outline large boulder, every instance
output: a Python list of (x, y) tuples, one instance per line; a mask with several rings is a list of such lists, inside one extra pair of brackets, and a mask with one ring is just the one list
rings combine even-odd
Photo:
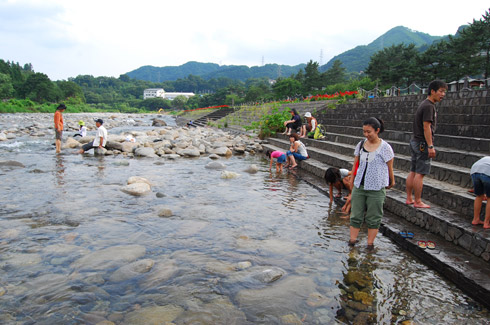
[(182, 150), (178, 153), (185, 157), (200, 157), (200, 151), (196, 148), (187, 148)]
[(139, 144), (132, 142), (124, 142), (122, 145), (122, 149), (121, 151), (128, 153), (132, 153), (134, 148), (139, 146)]
[(69, 137), (65, 142), (65, 143), (63, 147), (64, 149), (73, 148), (78, 148), (82, 145), (76, 139)]
[(232, 151), (227, 147), (223, 146), (224, 147), (220, 147), (213, 150), (213, 154), (214, 153), (220, 156), (227, 156), (227, 157), (232, 155)]
[(106, 145), (106, 149), (110, 150), (114, 150), (123, 151), (123, 144), (119, 142), (113, 141), (107, 141)]
[(7, 139), (6, 134), (2, 132), (0, 132), (0, 141), (6, 141)]
[(151, 147), (139, 147), (134, 150), (134, 155), (138, 157), (147, 157), (152, 158), (157, 157), (157, 156), (154, 149)]
[(167, 126), (167, 123), (163, 120), (155, 118), (154, 117), (152, 124), (152, 126), (156, 126), (159, 127), (163, 126)]

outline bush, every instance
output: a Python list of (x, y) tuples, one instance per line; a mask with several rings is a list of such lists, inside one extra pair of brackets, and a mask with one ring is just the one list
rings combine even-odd
[(258, 133), (259, 138), (263, 139), (272, 135), (284, 129), (284, 122), (290, 119), (289, 108), (285, 107), (285, 110), (281, 111), (280, 112), (277, 104), (272, 107), (272, 108), (269, 114), (263, 114), (259, 121), (252, 122), (250, 126), (243, 127), (247, 130), (259, 130), (259, 135)]

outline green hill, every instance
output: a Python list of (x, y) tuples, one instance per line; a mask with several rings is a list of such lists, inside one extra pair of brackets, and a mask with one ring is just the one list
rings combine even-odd
[(442, 39), (442, 36), (432, 36), (428, 34), (412, 30), (403, 26), (399, 26), (390, 30), (369, 44), (358, 46), (352, 49), (342, 53), (334, 57), (326, 64), (320, 67), (321, 72), (325, 71), (330, 68), (335, 60), (340, 60), (348, 72), (358, 72), (366, 69), (372, 55), (386, 47), (403, 43), (407, 45), (413, 43), (418, 49), (425, 49), (435, 41)]
[[(167, 66), (163, 67), (147, 66), (143, 66), (126, 74), (131, 78), (156, 82), (172, 81), (185, 78), (190, 75), (199, 76), (206, 80), (212, 79), (216, 79), (221, 77), (244, 81), (250, 78), (260, 78), (264, 77), (276, 80), (279, 76), (288, 77), (304, 68), (307, 64), (301, 64), (294, 66), (271, 64), (260, 66), (249, 67), (244, 65), (225, 65), (221, 66), (214, 63), (203, 63), (192, 61), (179, 66)], [(335, 60), (340, 60), (348, 72), (358, 72), (366, 69), (372, 55), (386, 47), (403, 43), (407, 45), (413, 43), (421, 51), (427, 49), (433, 42), (448, 37), (446, 36), (432, 36), (428, 34), (412, 30), (403, 26), (398, 26), (390, 30), (376, 39), (368, 45), (361, 45), (340, 54), (334, 57), (326, 64), (319, 68), (320, 72), (323, 72), (330, 68)]]
[(250, 67), (243, 65), (225, 65), (221, 66), (213, 63), (203, 63), (192, 61), (179, 66), (168, 66), (164, 67), (144, 66), (127, 73), (128, 76), (135, 79), (144, 80), (155, 82), (172, 81), (185, 78), (190, 75), (199, 76), (206, 80), (212, 79), (216, 79), (221, 77), (244, 81), (250, 78), (260, 78), (264, 77), (274, 79), (278, 78), (279, 76), (288, 77), (292, 74), (296, 74), (299, 70), (304, 68), (306, 64), (292, 66), (273, 64), (268, 64), (258, 67), (259, 66)]

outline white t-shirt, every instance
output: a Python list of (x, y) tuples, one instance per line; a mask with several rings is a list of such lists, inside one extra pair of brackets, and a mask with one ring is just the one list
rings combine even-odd
[(489, 156), (482, 158), (473, 164), (470, 171), (470, 175), (475, 173), (479, 173), (484, 174), (490, 176), (490, 156)]
[(364, 180), (364, 190), (380, 190), (389, 185), (389, 174), (387, 162), (394, 158), (394, 153), (392, 147), (386, 142), (383, 139), (382, 142), (374, 152), (360, 152), (364, 142), (363, 140), (358, 146), (357, 144), (354, 155), (359, 156), (359, 165), (354, 184), (359, 189), (365, 169), (366, 173)]
[(87, 128), (85, 126), (81, 126), (83, 127), (79, 130), (79, 134), (83, 137), (85, 137), (87, 133)]
[(94, 147), (98, 147), (100, 144), (100, 138), (103, 137), (103, 141), (102, 146), (105, 147), (107, 142), (107, 135), (108, 135), (107, 131), (103, 125), (101, 125), (97, 130), (96, 136), (94, 140), (93, 145)]
[(339, 169), (342, 181), (346, 176), (347, 178), (349, 171), (350, 170), (345, 169), (341, 169), (343, 168)]

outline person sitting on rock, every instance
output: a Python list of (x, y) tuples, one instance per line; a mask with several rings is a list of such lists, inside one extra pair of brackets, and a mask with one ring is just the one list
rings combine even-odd
[(85, 124), (83, 120), (80, 120), (79, 123), (80, 128), (78, 132), (72, 137), (78, 137), (76, 136), (85, 137), (87, 132), (87, 127), (86, 129)]
[(286, 156), (284, 152), (278, 151), (267, 150), (266, 155), (270, 160), (270, 166), (269, 170), (271, 170), (273, 161), (277, 162), (276, 163), (276, 172), (282, 172), (283, 170), (283, 165), (286, 161)]
[(97, 131), (96, 136), (94, 140), (82, 146), (82, 149), (80, 149), (79, 153), (82, 154), (87, 151), (94, 148), (105, 148), (107, 141), (107, 139), (108, 133), (106, 129), (103, 125), (103, 121), (102, 119), (98, 119), (96, 120), (95, 120), (97, 128)]
[(350, 196), (352, 188), (351, 187), (351, 171), (346, 169), (342, 169), (331, 167), (326, 170), (325, 176), (325, 181), (329, 186), (329, 190), (330, 202), (333, 202), (333, 188), (335, 187), (338, 192), (335, 198), (341, 198), (342, 194), (342, 188), (346, 188), (349, 192), (349, 194), (346, 198), (347, 200), (341, 210), (345, 213), (349, 213), (351, 204), (350, 200)]
[(303, 138), (307, 136), (311, 138), (313, 138), (313, 136), (318, 125), (316, 118), (312, 117), (311, 112), (306, 112), (305, 115), (306, 121), (307, 123), (302, 125), (300, 134), (300, 138)]
[(487, 201), (486, 207), (485, 216), (483, 223), (480, 218), (480, 214), (483, 200), (485, 196), (490, 197), (490, 156), (482, 158), (473, 164), (470, 171), (474, 188), (474, 193), (477, 197), (475, 198), (474, 205), (474, 217), (471, 225), (476, 225), (483, 224), (483, 229), (490, 229), (490, 205)]

